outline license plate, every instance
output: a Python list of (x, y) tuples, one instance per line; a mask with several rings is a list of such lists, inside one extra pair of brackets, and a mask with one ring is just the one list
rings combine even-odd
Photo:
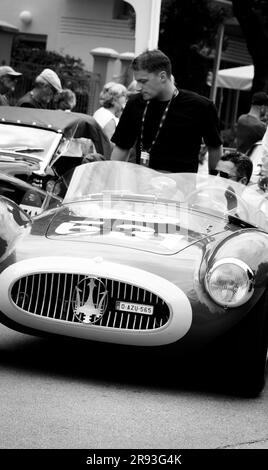
[(150, 305), (133, 303), (127, 302), (117, 301), (116, 304), (116, 309), (122, 311), (132, 313), (148, 315), (153, 315), (154, 307)]

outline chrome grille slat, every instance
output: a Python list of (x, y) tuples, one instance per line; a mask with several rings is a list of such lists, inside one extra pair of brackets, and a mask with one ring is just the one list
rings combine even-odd
[(130, 318), (130, 314), (128, 313), (127, 321), (126, 325), (126, 329), (128, 329), (129, 322)]
[[(37, 298), (39, 298), (40, 289), (41, 279), (41, 275), (38, 275), (38, 285), (37, 294)], [(36, 301), (34, 312), (32, 313), (36, 314), (36, 310), (37, 310), (38, 303)]]
[[(49, 314), (50, 311), (52, 297), (52, 295), (49, 295), (48, 311)], [(52, 273), (51, 278), (51, 288), (53, 285), (54, 277), (54, 273)], [(56, 307), (56, 302), (55, 305)]]
[(45, 305), (45, 299), (47, 292), (47, 274), (43, 275), (45, 276), (45, 280), (44, 289), (43, 298), (42, 305), (41, 309), (40, 316), (43, 316), (43, 313)]
[(116, 323), (118, 313), (116, 310), (113, 323), (112, 327), (114, 328)]
[(16, 303), (17, 305), (18, 302), (21, 289), (21, 278), (18, 282), (19, 284), (17, 293), (16, 298), (15, 304)]
[[(66, 273), (64, 276), (64, 284), (63, 295), (63, 299), (65, 299), (66, 287)], [(60, 314), (60, 318), (62, 318), (64, 306), (64, 301), (62, 301), (61, 305)], [(55, 308), (54, 311), (53, 318), (55, 318)]]
[[(71, 300), (69, 297), (67, 305), (66, 318), (67, 320), (69, 317), (70, 310), (71, 306)], [(72, 292), (74, 288), (74, 284), (73, 279), (74, 279), (74, 275), (72, 273), (70, 283), (70, 292)], [(74, 315), (72, 315), (72, 320), (73, 322)], [(62, 319), (61, 317), (60, 319)]]
[(123, 315), (121, 311), (121, 318), (119, 326), (120, 330), (121, 329), (123, 321), (124, 316)]
[(31, 290), (29, 302), (29, 308), (31, 308), (32, 301), (34, 300), (34, 289), (35, 281), (35, 277), (31, 276), (32, 278)]
[[(53, 273), (35, 273), (18, 279), (14, 284), (11, 291), (11, 296), (13, 303), (26, 312), (51, 319), (66, 321), (70, 323), (82, 323), (85, 318), (83, 313), (74, 312), (77, 305), (80, 309), (84, 304), (91, 305), (88, 301), (90, 292), (87, 281), (93, 278), (100, 282), (94, 291), (94, 304), (99, 305), (103, 298), (103, 292), (107, 292), (107, 307), (100, 319), (97, 317), (93, 323), (88, 323), (85, 327), (93, 325), (100, 328), (105, 327), (113, 329), (133, 330), (137, 331), (154, 330), (164, 325), (168, 322), (170, 314), (169, 308), (164, 300), (152, 292), (132, 284), (107, 278), (96, 277), (92, 275), (69, 273)], [(117, 309), (116, 305), (117, 301), (149, 305), (154, 307), (153, 315), (131, 311), (122, 311)], [(104, 287), (101, 291), (100, 281)], [(77, 297), (77, 287), (79, 291), (79, 297)]]
[(110, 317), (111, 315), (111, 311), (109, 311), (108, 319), (106, 325), (107, 326), (109, 326)]
[(27, 292), (28, 280), (29, 279), (27, 276), (26, 280), (24, 290), (25, 288), (24, 296), (23, 294), (22, 308), (23, 308), (25, 304), (26, 296), (27, 295), (26, 292)]

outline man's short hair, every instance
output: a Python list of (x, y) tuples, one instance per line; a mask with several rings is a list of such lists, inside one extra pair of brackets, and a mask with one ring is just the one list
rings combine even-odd
[(252, 99), (251, 101), (252, 105), (263, 106), (263, 105), (268, 106), (268, 95), (264, 92), (257, 92), (253, 94)]
[(246, 155), (240, 152), (236, 151), (234, 152), (229, 152), (223, 155), (221, 158), (222, 161), (230, 161), (235, 165), (237, 172), (238, 176), (241, 178), (246, 176), (249, 182), (252, 175), (253, 169), (253, 165), (251, 159)]
[(142, 53), (135, 58), (132, 62), (132, 68), (134, 71), (145, 70), (151, 73), (165, 71), (168, 77), (171, 77), (172, 71), (172, 67), (170, 59), (161, 51), (158, 48), (153, 50), (147, 50)]

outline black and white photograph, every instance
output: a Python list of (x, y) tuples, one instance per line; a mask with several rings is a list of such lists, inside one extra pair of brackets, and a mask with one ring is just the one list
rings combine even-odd
[(0, 0), (0, 413), (1, 417), (0, 450), (2, 459), (15, 465), (52, 465), (125, 467), (135, 465), (205, 466), (230, 465), (233, 461), (255, 465), (268, 448), (268, 382), (267, 378), (268, 322), (268, 6), (267, 0), (73, 0)]

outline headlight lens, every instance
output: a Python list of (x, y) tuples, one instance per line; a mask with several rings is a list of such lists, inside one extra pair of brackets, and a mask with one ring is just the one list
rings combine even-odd
[(247, 302), (253, 294), (254, 278), (254, 273), (248, 265), (242, 261), (234, 258), (225, 258), (214, 263), (210, 270), (206, 273), (205, 280), (205, 286), (212, 299), (218, 304), (225, 307), (237, 307)]

